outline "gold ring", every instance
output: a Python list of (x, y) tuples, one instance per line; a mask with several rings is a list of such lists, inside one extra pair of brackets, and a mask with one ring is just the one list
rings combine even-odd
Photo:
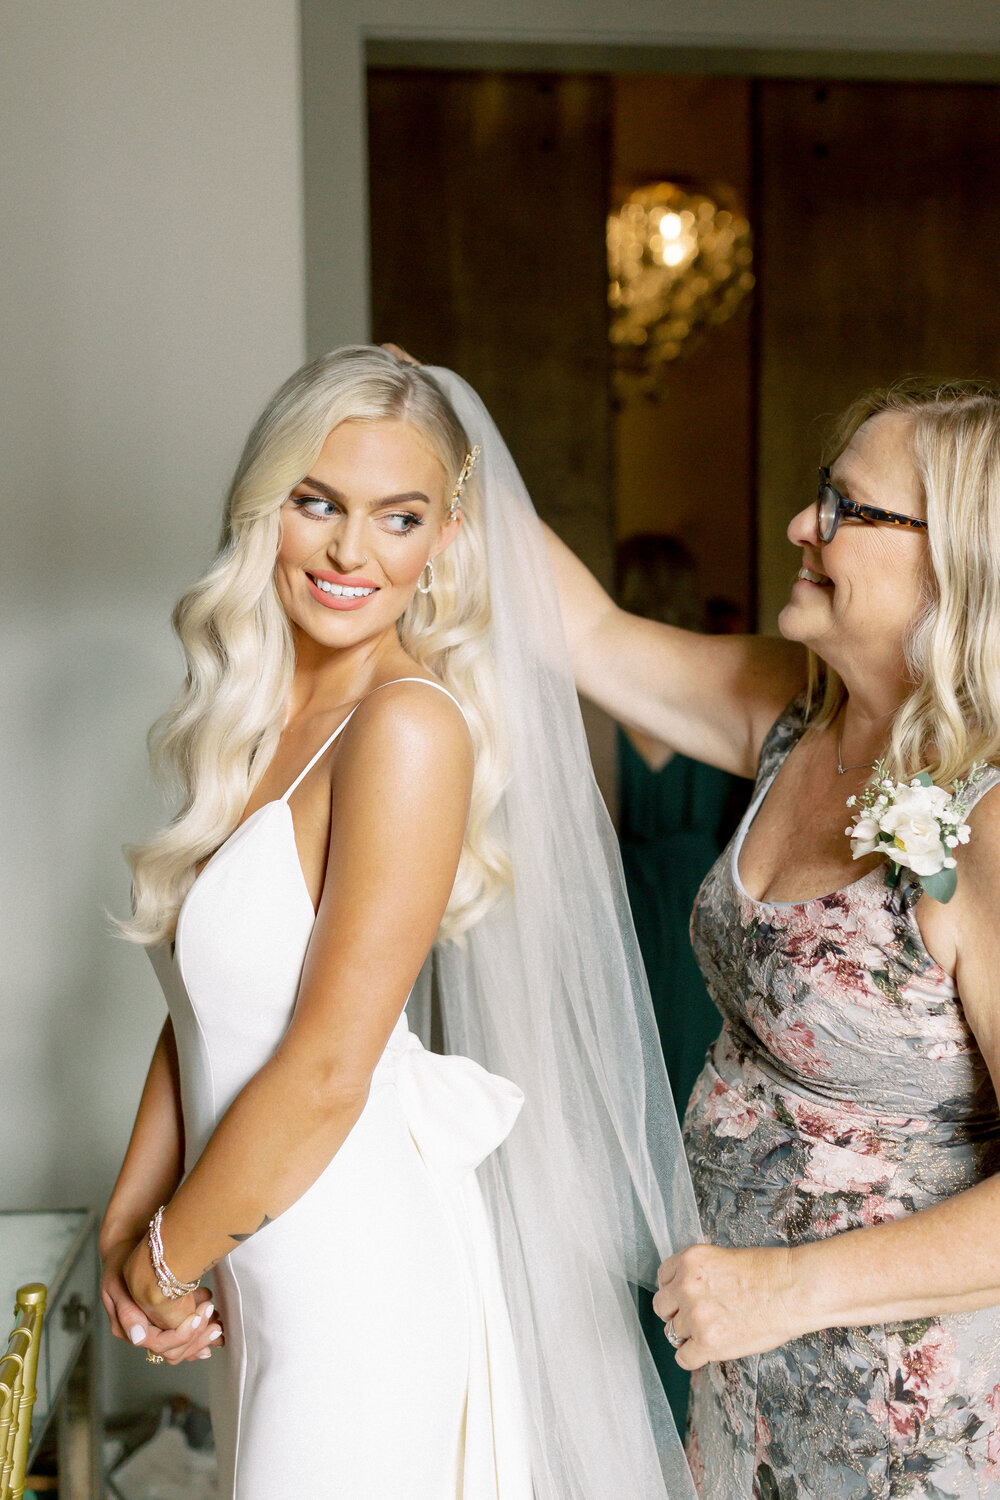
[(156, 1353), (151, 1350), (146, 1350), (146, 1362), (153, 1364), (164, 1363), (164, 1357), (160, 1354)]

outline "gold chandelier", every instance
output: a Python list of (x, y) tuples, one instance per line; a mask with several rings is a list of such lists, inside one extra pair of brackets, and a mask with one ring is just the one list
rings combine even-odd
[(654, 395), (664, 367), (695, 348), (710, 328), (731, 319), (754, 286), (751, 228), (731, 192), (723, 186), (705, 190), (668, 181), (638, 187), (608, 219), (607, 234), (609, 275), (610, 335), (613, 347), (616, 385), (619, 395)]

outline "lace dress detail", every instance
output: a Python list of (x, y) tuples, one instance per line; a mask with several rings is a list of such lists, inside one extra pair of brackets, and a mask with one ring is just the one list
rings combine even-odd
[[(885, 864), (833, 894), (794, 903), (756, 902), (741, 888), (737, 862), (744, 835), (780, 766), (805, 729), (798, 699), (774, 725), (763, 747), (753, 801), (736, 834), (701, 886), (691, 922), (694, 951), (725, 1024), (694, 1090), (685, 1121), (685, 1137), (705, 1234), (714, 1243), (737, 1247), (792, 1245), (903, 1217), (970, 1187), (1000, 1168), (1000, 1121), (989, 1073), (964, 1016), (954, 984), (926, 950), (913, 913), (922, 889), (907, 877), (895, 891), (885, 885)], [(824, 1329), (759, 1356), (710, 1365), (693, 1377), (688, 1459), (705, 1500), (864, 1500), (906, 1496), (940, 1500), (983, 1500), (1000, 1495), (1000, 1308), (871, 1327)], [(974, 790), (977, 799), (1000, 781), (1000, 771), (989, 767)]]

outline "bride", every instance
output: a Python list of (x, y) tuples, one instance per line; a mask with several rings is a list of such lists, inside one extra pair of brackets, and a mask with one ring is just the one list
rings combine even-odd
[[(184, 687), (154, 734), (155, 761), (180, 783), (181, 810), (165, 828), (130, 851), (135, 904), (124, 934), (148, 948), (170, 1012), (153, 1056), (130, 1145), (102, 1227), (103, 1298), (114, 1332), (170, 1364), (211, 1354), (221, 1495), (253, 1500), (283, 1492), (357, 1500), (692, 1500), (694, 1489), (635, 1313), (634, 1286), (700, 1233), (608, 822), (592, 777), (539, 525), (508, 453), (479, 400), (456, 375), (412, 367), (381, 350), (353, 346), (322, 357), (289, 379), (254, 426), (232, 485), (220, 554), (174, 612), (188, 667)], [(434, 984), (448, 1056), (424, 1050)], [(200, 1283), (213, 1270), (214, 1301)]]

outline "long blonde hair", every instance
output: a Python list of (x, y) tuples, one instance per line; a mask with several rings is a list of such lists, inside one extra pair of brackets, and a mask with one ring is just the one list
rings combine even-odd
[[(133, 916), (118, 928), (128, 939), (150, 945), (172, 938), (178, 913), (199, 864), (231, 834), (278, 745), (294, 668), (294, 651), (288, 622), (273, 581), (280, 536), (280, 511), (290, 492), (309, 471), (329, 432), (343, 421), (404, 420), (412, 424), (442, 462), (452, 488), (470, 446), (465, 431), (440, 388), (427, 373), (379, 349), (353, 345), (325, 355), (300, 369), (280, 388), (250, 433), (228, 495), (220, 550), (207, 574), (180, 598), (172, 618), (186, 657), (187, 675), (175, 703), (150, 731), (150, 756), (155, 776), (179, 794), (179, 812), (164, 828), (126, 851), (133, 875)], [(397, 626), (403, 648), (456, 695), (467, 715), (474, 744), (475, 763), (469, 819), (458, 873), (440, 935), (456, 938), (482, 914), (509, 879), (508, 857), (491, 818), (506, 783), (506, 755), (496, 729), (495, 688), (488, 643), (491, 614), (479, 490), (473, 473), (462, 494), (463, 525), (454, 542), (436, 558), (433, 595), (416, 594)]]
[[(837, 424), (828, 459), (832, 464), (865, 421), (883, 412), (898, 412), (909, 420), (908, 440), (926, 504), (928, 544), (923, 601), (903, 643), (912, 689), (894, 717), (886, 771), (896, 779), (907, 779), (926, 768), (940, 785), (965, 776), (976, 761), (1000, 762), (1000, 386), (984, 381), (935, 382), (915, 379), (863, 394), (844, 413)], [(839, 676), (810, 653), (810, 724), (817, 729), (830, 725), (842, 706), (847, 692)]]

